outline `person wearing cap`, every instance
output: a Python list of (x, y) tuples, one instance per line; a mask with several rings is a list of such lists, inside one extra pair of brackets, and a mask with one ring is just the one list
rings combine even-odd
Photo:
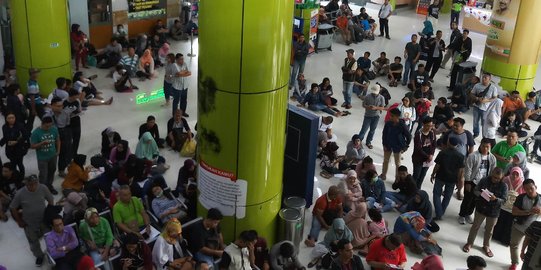
[(11, 213), (14, 219), (20, 228), (23, 228), (31, 250), (36, 260), (35, 262), (36, 266), (41, 266), (43, 262), (44, 256), (39, 240), (43, 235), (46, 228), (44, 224), (44, 213), (47, 205), (54, 205), (54, 199), (48, 188), (44, 185), (39, 183), (38, 178), (34, 175), (25, 178), (25, 186), (18, 190), (10, 205)]
[(107, 270), (112, 269), (110, 262), (108, 261), (110, 256), (114, 256), (117, 250), (113, 247), (119, 247), (119, 245), (114, 239), (111, 227), (106, 218), (99, 216), (97, 209), (91, 207), (86, 210), (84, 217), (84, 222), (80, 223), (78, 232), (80, 237), (84, 240), (89, 249), (88, 253), (92, 258), (95, 264), (100, 264), (102, 261), (105, 262), (104, 267)]
[(35, 118), (37, 115), (41, 119), (45, 113), (44, 106), (44, 102), (40, 94), (40, 88), (38, 82), (38, 76), (41, 70), (34, 68), (29, 68), (29, 75), (30, 77), (27, 83), (27, 98), (30, 106), (29, 111), (29, 115), (27, 120), (26, 127), (29, 133), (32, 131)]
[(49, 116), (45, 116), (42, 120), (41, 126), (35, 129), (32, 133), (30, 138), (31, 148), (36, 150), (36, 154), (39, 173), (39, 179), (42, 184), (45, 184), (54, 195), (58, 193), (53, 186), (54, 175), (56, 170), (57, 160), (61, 146), (59, 134), (57, 127), (53, 125), (53, 119)]
[(375, 84), (370, 87), (370, 94), (366, 95), (363, 101), (363, 108), (365, 108), (365, 113), (361, 130), (360, 129), (359, 136), (362, 142), (363, 139), (364, 141), (364, 137), (369, 128), (370, 129), (366, 140), (366, 146), (370, 149), (374, 148), (371, 143), (376, 129), (379, 121), (380, 115), (385, 108), (385, 98), (379, 94), (380, 90), (380, 86), (377, 84)]
[(341, 68), (342, 71), (343, 87), (344, 102), (342, 106), (349, 110), (351, 107), (351, 97), (354, 83), (355, 79), (355, 75), (357, 68), (357, 62), (354, 57), (355, 50), (351, 49), (346, 50), (347, 56), (344, 60), (344, 64)]
[[(434, 220), (441, 220), (448, 206), (456, 184), (463, 178), (464, 170), (464, 156), (456, 148), (459, 143), (458, 139), (452, 136), (448, 141), (446, 148), (439, 152), (435, 160), (435, 164), (430, 181), (434, 184), (433, 193), (433, 202), (435, 210), (435, 216)], [(443, 194), (443, 200), (442, 197), (442, 192)]]

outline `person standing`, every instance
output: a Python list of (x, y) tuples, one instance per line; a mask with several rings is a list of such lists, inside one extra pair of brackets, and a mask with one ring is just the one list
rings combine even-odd
[(70, 164), (73, 155), (72, 151), (73, 139), (72, 129), (70, 127), (70, 121), (72, 112), (70, 108), (64, 108), (63, 102), (60, 98), (56, 97), (51, 101), (51, 106), (52, 112), (51, 116), (55, 125), (58, 130), (60, 141), (63, 146), (59, 151), (58, 162), (58, 169), (60, 177), (66, 177), (65, 171), (66, 167)]
[(379, 94), (380, 90), (380, 86), (377, 84), (375, 84), (370, 87), (370, 94), (366, 95), (363, 101), (363, 108), (365, 108), (365, 113), (363, 122), (362, 127), (359, 133), (359, 136), (362, 142), (368, 129), (370, 129), (366, 141), (366, 146), (370, 149), (374, 148), (371, 143), (376, 129), (379, 121), (380, 115), (385, 108), (385, 98)]
[(427, 172), (433, 162), (434, 155), (436, 148), (436, 137), (435, 133), (433, 129), (433, 124), (431, 116), (423, 118), (422, 128), (415, 132), (414, 139), (414, 148), (412, 156), (413, 170), (413, 178), (417, 185), (417, 189), (421, 189), (421, 187)]
[(540, 247), (539, 242), (541, 238), (541, 221), (535, 221), (528, 227), (525, 233), (526, 236), (522, 248), (524, 254), (523, 259), (524, 257), (522, 269), (525, 270), (534, 270), (534, 268), (530, 267), (530, 262), (536, 250), (536, 249)]
[(33, 126), (36, 115), (41, 119), (45, 113), (44, 108), (44, 102), (40, 94), (40, 88), (37, 80), (40, 72), (40, 70), (36, 68), (29, 68), (29, 75), (30, 77), (27, 84), (27, 94), (29, 115), (26, 123), (26, 127), (29, 134), (33, 130)]
[[(436, 216), (435, 216), (434, 220), (441, 220), (449, 203), (456, 185), (463, 176), (464, 170), (464, 155), (463, 155), (455, 149), (459, 143), (457, 138), (451, 137), (448, 141), (447, 146), (444, 150), (440, 151), (435, 160), (436, 164), (431, 175), (431, 181), (434, 185), (433, 192), (433, 202)], [(442, 192), (443, 194), (443, 200), (442, 197)]]
[(454, 54), (455, 48), (455, 46), (460, 38), (462, 34), (458, 28), (457, 23), (451, 23), (451, 29), (452, 31), (450, 37), (449, 44), (446, 49), (446, 53), (441, 64), (440, 68), (445, 68), (446, 64), (447, 63), (449, 59), (451, 59)]
[[(518, 268), (519, 261), (519, 246), (524, 238), (526, 230), (533, 222), (541, 220), (541, 196), (537, 192), (537, 188), (534, 181), (531, 179), (525, 179), (522, 185), (525, 192), (517, 197), (513, 206), (512, 213), (515, 219), (512, 227), (510, 244), (511, 262), (510, 270), (514, 270)], [(520, 252), (520, 257), (524, 257), (524, 254), (526, 245), (525, 244)]]
[(456, 23), (457, 27), (459, 24), (459, 20), (461, 11), (463, 6), (467, 4), (466, 3), (464, 0), (453, 0), (452, 4), (451, 15), (451, 20), (450, 22), (451, 24)]
[(306, 60), (309, 50), (309, 45), (305, 40), (305, 36), (302, 34), (300, 34), (297, 41), (293, 41), (293, 51), (294, 49), (293, 64), (291, 70), (289, 85), (290, 88), (294, 88), (296, 80), (299, 73), (304, 73), (304, 69)]
[(491, 74), (483, 74), (481, 82), (476, 84), (472, 89), (470, 97), (474, 103), (473, 108), (473, 135), (475, 139), (480, 133), (480, 127), (479, 122), (481, 122), (481, 126), (484, 126), (484, 115), (488, 108), (490, 103), (495, 99), (498, 98), (498, 91), (496, 87), (491, 84)]
[(49, 116), (44, 116), (40, 127), (36, 128), (32, 133), (30, 138), (31, 148), (36, 150), (36, 154), (39, 172), (39, 182), (47, 186), (52, 194), (56, 195), (58, 193), (54, 188), (52, 184), (54, 179), (54, 174), (56, 170), (57, 160), (61, 147), (61, 144), (59, 134), (57, 127), (53, 125), (53, 119)]
[(437, 25), (438, 22), (441, 5), (439, 0), (434, 0), (434, 2), (430, 5), (429, 6), (427, 12), (427, 20), (429, 20), (431, 22), (433, 26)]
[[(45, 228), (44, 223), (44, 213), (46, 206), (45, 201), (49, 205), (54, 205), (54, 201), (53, 197), (46, 186), (38, 182), (38, 178), (34, 175), (25, 178), (25, 186), (18, 190), (10, 205), (12, 215), (19, 227), (24, 229), (25, 235), (30, 246), (31, 251), (36, 259), (35, 263), (39, 268), (43, 264), (44, 256), (39, 239), (43, 236)], [(20, 214), (19, 210), (23, 211)], [(52, 121), (50, 123), (52, 126)]]
[(483, 250), (486, 256), (493, 257), (493, 254), (490, 248), (490, 240), (492, 236), (494, 225), (495, 227), (502, 205), (507, 201), (507, 185), (502, 182), (503, 174), (503, 170), (500, 168), (495, 168), (489, 177), (483, 178), (476, 187), (474, 192), (477, 196), (476, 201), (476, 209), (474, 221), (470, 229), (467, 242), (463, 247), (464, 252), (468, 253), (473, 245), (479, 229), (483, 222), (486, 220), (483, 244)]
[(432, 83), (435, 75), (438, 71), (440, 67), (443, 57), (443, 53), (445, 50), (445, 43), (442, 38), (442, 31), (438, 30), (435, 37), (429, 40), (429, 46), (428, 59), (426, 65), (426, 71), (431, 73), (430, 74), (429, 78)]
[(380, 37), (384, 37), (383, 36), (385, 32), (385, 37), (390, 40), (389, 31), (388, 18), (391, 16), (392, 12), (392, 8), (389, 2), (389, 0), (384, 0), (384, 4), (381, 7), (378, 13), (379, 20), (380, 26)]
[(344, 64), (341, 68), (342, 71), (343, 87), (344, 102), (342, 106), (349, 110), (351, 107), (351, 98), (354, 84), (355, 80), (355, 75), (357, 68), (357, 62), (354, 57), (355, 50), (351, 49), (346, 50), (347, 56), (344, 60)]
[(397, 108), (393, 108), (395, 109), (390, 110), (390, 120), (386, 122), (382, 134), (382, 140), (384, 152), (384, 156), (383, 167), (380, 177), (382, 180), (386, 180), (386, 176), (388, 169), (389, 162), (391, 154), (392, 153), (394, 157), (395, 165), (395, 176), (397, 176), (398, 168), (400, 167), (401, 157), (401, 153), (407, 150), (411, 141), (411, 135), (408, 128), (404, 122), (404, 121), (400, 119), (401, 111)]
[(71, 112), (70, 115), (69, 128), (71, 129), (72, 137), (72, 156), (78, 155), (78, 151), (81, 135), (81, 120), (80, 115), (82, 111), (82, 105), (79, 99), (80, 95), (78, 91), (74, 89), (69, 89), (69, 95), (68, 99), (63, 102), (64, 109)]
[[(472, 51), (472, 40), (468, 36), (470, 30), (464, 29), (462, 34), (462, 38), (458, 40), (453, 57), (453, 66), (451, 70), (451, 76), (449, 90), (452, 91), (454, 90), (456, 83), (459, 67), (460, 64), (467, 61)], [(462, 84), (462, 82), (459, 83)]]
[(8, 158), (15, 168), (16, 165), (23, 176), (25, 173), (25, 167), (23, 161), (23, 159), (27, 152), (28, 148), (28, 141), (29, 135), (26, 131), (23, 124), (17, 121), (15, 114), (13, 112), (9, 112), (5, 114), (5, 123), (2, 127), (3, 137), (0, 141), (0, 146), (6, 145), (5, 148), (5, 153)]
[(491, 145), (490, 140), (483, 138), (477, 152), (472, 153), (467, 158), (464, 173), (465, 184), (464, 185), (464, 198), (461, 204), (458, 220), (459, 224), (463, 225), (467, 223), (472, 224), (473, 220), (471, 216), (473, 214), (475, 207), (475, 196), (474, 192), (475, 188), (483, 178), (488, 177), (496, 166), (496, 158), (490, 151)]
[(187, 93), (188, 91), (187, 86), (186, 77), (191, 76), (191, 72), (189, 71), (187, 66), (184, 61), (183, 54), (179, 53), (175, 57), (176, 64), (172, 66), (174, 71), (168, 76), (171, 76), (172, 85), (171, 90), (171, 96), (173, 97), (172, 110), (172, 114), (174, 117), (175, 112), (178, 108), (180, 102), (180, 109), (182, 110), (184, 118), (190, 116), (186, 113), (187, 101)]
[(417, 41), (418, 37), (416, 33), (411, 36), (411, 41), (406, 44), (404, 52), (405, 63), (404, 70), (404, 75), (402, 79), (402, 85), (405, 86), (410, 79), (412, 74), (415, 69), (420, 56), (421, 48)]

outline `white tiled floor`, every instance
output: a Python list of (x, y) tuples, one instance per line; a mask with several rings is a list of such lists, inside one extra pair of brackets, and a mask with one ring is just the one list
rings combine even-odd
[[(93, 68), (84, 72), (88, 75), (99, 74), (96, 86), (108, 96), (114, 96), (113, 106), (91, 107), (82, 118), (83, 130), (80, 152), (90, 156), (99, 152), (101, 131), (108, 126), (112, 126), (128, 140), (133, 152), (137, 141), (138, 126), (151, 114), (155, 116), (163, 134), (170, 115), (170, 108), (160, 107), (161, 101), (139, 105), (135, 105), (135, 96), (140, 93), (162, 88), (163, 69), (158, 69), (159, 79), (143, 82), (135, 82), (141, 89), (133, 93), (120, 94), (113, 91), (111, 78), (106, 78), (106, 72)], [(422, 18), (416, 15), (412, 9), (398, 9), (398, 14), (390, 19), (391, 40), (378, 38), (374, 41), (367, 41), (348, 47), (340, 43), (334, 43), (332, 52), (323, 51), (318, 54), (311, 55), (307, 61), (305, 74), (309, 83), (321, 81), (323, 77), (329, 77), (334, 86), (336, 98), (342, 102), (340, 68), (346, 48), (354, 48), (359, 56), (365, 51), (370, 51), (375, 58), (382, 51), (386, 51), (389, 58), (403, 55), (403, 49), (411, 34), (422, 30)], [(465, 266), (466, 255), (460, 250), (465, 241), (470, 226), (460, 225), (456, 222), (460, 202), (453, 198), (444, 219), (439, 223), (442, 229), (435, 235), (443, 249), (443, 259), (447, 270)], [(32, 269), (34, 260), (30, 252), (23, 231), (11, 220), (7, 223), (0, 223), (0, 265), (4, 265), (10, 270)], [(360, 100), (354, 97), (352, 115), (335, 120), (334, 130), (338, 137), (338, 143), (341, 147), (340, 151), (345, 151), (345, 144), (352, 134), (358, 133), (362, 122), (363, 113)], [(188, 121), (191, 127), (195, 126), (197, 113), (196, 92), (197, 57), (185, 57), (188, 66), (194, 75), (189, 78), (189, 99), (188, 112), (191, 116)], [(489, 264), (488, 269), (506, 269), (509, 262), (509, 249), (495, 242), (491, 244), (495, 257), (487, 260)], [(164, 176), (170, 185), (174, 185), (178, 170), (184, 159), (173, 152), (164, 149), (161, 154), (171, 163), (171, 168)], [(437, 97), (450, 95), (445, 86), (449, 84), (446, 75), (450, 70), (439, 70), (434, 87)], [(484, 36), (471, 32), (474, 46), (473, 60), (478, 62), (483, 53)], [(381, 140), (379, 131), (375, 137), (373, 150), (367, 150), (378, 164), (379, 171), (382, 158)], [(329, 185), (338, 183), (339, 179), (317, 179), (314, 193), (316, 197), (326, 191)], [(37, 173), (34, 151), (30, 151), (25, 160), (28, 173)], [(172, 48), (172, 52), (181, 52), (186, 55), (189, 51), (189, 42), (174, 42)], [(443, 29), (446, 42), (449, 36), (447, 24), (449, 20), (449, 16), (443, 15), (436, 29)], [(396, 102), (407, 92), (406, 88), (389, 88), (393, 97), (391, 102)], [(300, 256), (303, 263), (308, 263), (310, 250), (301, 244)], [(392, 229), (397, 213), (387, 213), (383, 216), (388, 220)], [(411, 149), (404, 155), (404, 164), (411, 168)], [(420, 257), (409, 254), (408, 268), (416, 261), (420, 261)], [(308, 233), (311, 217), (308, 210), (304, 232)], [(467, 113), (463, 116), (467, 122), (466, 127), (471, 130), (471, 115)], [(538, 165), (531, 165), (532, 176), (536, 175), (541, 169)], [(427, 179), (423, 187), (431, 195), (432, 186)], [(473, 248), (470, 254), (483, 256), (479, 248)], [(377, 10), (369, 9), (368, 12), (373, 16), (377, 15)], [(383, 78), (377, 78), (383, 86), (388, 85)], [(54, 185), (59, 187), (61, 180), (58, 176)], [(539, 125), (532, 122), (532, 131)], [(481, 244), (482, 237), (478, 237), (476, 244)], [(193, 49), (197, 54), (197, 40)], [(541, 84), (539, 80), (535, 83), (539, 89)], [(383, 125), (381, 121), (379, 128), (380, 132)], [(1, 157), (6, 160), (2, 150)], [(387, 179), (394, 179), (391, 174)], [(391, 181), (387, 181), (388, 189)]]

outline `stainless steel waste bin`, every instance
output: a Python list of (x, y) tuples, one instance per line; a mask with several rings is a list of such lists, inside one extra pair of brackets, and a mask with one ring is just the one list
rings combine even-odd
[(301, 231), (301, 235), (303, 235), (304, 234), (305, 216), (306, 200), (304, 198), (300, 197), (292, 196), (293, 197), (288, 197), (284, 199), (284, 207), (287, 208), (291, 208), (299, 210), (299, 211), (301, 215), (301, 224), (302, 222)]
[(298, 209), (290, 208), (284, 208), (279, 211), (280, 222), (279, 229), (279, 236), (280, 240), (287, 240), (293, 242), (298, 251), (298, 249), (303, 236), (302, 233), (301, 213)]

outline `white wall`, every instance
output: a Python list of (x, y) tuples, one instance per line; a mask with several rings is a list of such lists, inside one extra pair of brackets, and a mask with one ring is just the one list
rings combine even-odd
[(71, 25), (75, 23), (81, 25), (80, 29), (90, 37), (89, 25), (88, 14), (88, 7), (87, 0), (69, 0), (69, 7), (70, 31), (71, 29)]
[(128, 4), (127, 0), (112, 0), (112, 11), (127, 10), (128, 10)]

